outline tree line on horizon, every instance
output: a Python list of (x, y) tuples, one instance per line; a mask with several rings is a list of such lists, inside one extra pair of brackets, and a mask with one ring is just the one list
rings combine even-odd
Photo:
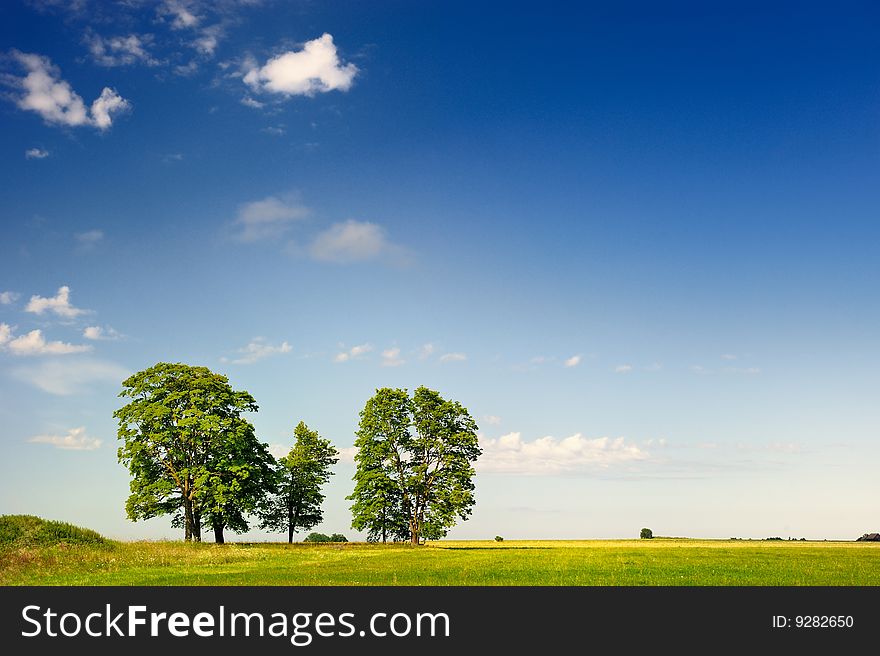
[[(171, 514), (172, 526), (183, 529), (185, 541), (202, 541), (202, 529), (213, 530), (215, 542), (224, 543), (224, 531), (246, 532), (253, 522), (271, 532), (287, 532), (289, 544), (298, 530), (309, 530), (323, 521), (324, 488), (338, 459), (338, 450), (301, 420), (293, 430), (293, 445), (286, 455), (276, 459), (257, 437), (253, 425), (241, 415), (259, 410), (256, 401), (248, 392), (233, 390), (227, 378), (204, 367), (161, 362), (124, 380), (119, 396), (129, 401), (113, 413), (118, 422), (118, 459), (131, 473), (130, 494), (125, 505), (127, 517), (134, 521)], [(354, 490), (346, 499), (352, 501), (352, 528), (365, 532), (370, 541), (407, 541), (413, 544), (444, 537), (458, 519), (467, 520), (474, 504), (473, 464), (481, 452), (476, 436), (477, 426), (465, 407), (422, 385), (411, 396), (406, 389), (381, 388), (364, 404), (356, 434)]]

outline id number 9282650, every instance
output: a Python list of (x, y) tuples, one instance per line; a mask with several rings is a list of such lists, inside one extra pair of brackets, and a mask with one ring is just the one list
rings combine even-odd
[(787, 616), (777, 615), (773, 617), (772, 628), (826, 629), (829, 628), (852, 628), (854, 624), (854, 618), (849, 615), (799, 615), (791, 617)]

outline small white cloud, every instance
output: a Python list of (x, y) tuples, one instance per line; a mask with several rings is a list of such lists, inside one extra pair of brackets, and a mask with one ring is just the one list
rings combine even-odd
[(84, 40), (88, 46), (94, 62), (100, 66), (109, 67), (125, 66), (140, 63), (150, 66), (157, 66), (160, 62), (152, 57), (147, 50), (148, 45), (152, 40), (152, 36), (132, 34), (108, 38), (104, 38), (93, 32), (89, 32)]
[(338, 455), (340, 462), (353, 463), (355, 455), (358, 453), (359, 449), (353, 446), (351, 447), (346, 447), (338, 448)]
[(25, 151), (25, 158), (30, 160), (33, 159), (43, 159), (49, 157), (50, 153), (47, 150), (39, 148), (32, 148)]
[(270, 196), (260, 200), (240, 205), (235, 223), (240, 229), (235, 239), (244, 242), (253, 242), (266, 239), (275, 239), (281, 236), (289, 227), (292, 222), (304, 219), (309, 215), (309, 210), (298, 202), (295, 196), (287, 197)]
[(67, 435), (38, 435), (30, 438), (26, 441), (33, 443), (49, 444), (59, 449), (68, 450), (94, 450), (99, 448), (102, 444), (102, 440), (88, 436), (85, 427), (80, 427), (68, 430)]
[(221, 25), (214, 25), (206, 27), (201, 30), (199, 35), (192, 43), (193, 48), (201, 55), (205, 57), (213, 57), (218, 46), (220, 38), (223, 36), (223, 29)]
[(622, 364), (615, 367), (615, 373), (623, 373), (621, 374), (629, 373), (633, 370), (633, 366), (629, 364)]
[(83, 337), (90, 340), (97, 341), (115, 341), (123, 338), (123, 335), (110, 326), (100, 327), (102, 326), (87, 326), (83, 332)]
[(645, 371), (652, 372), (656, 372), (661, 370), (662, 368), (662, 364), (658, 362), (655, 362), (645, 367)]
[(734, 354), (723, 354), (719, 357), (721, 357), (721, 359), (729, 361), (736, 360), (737, 356)]
[(72, 88), (69, 83), (60, 78), (60, 70), (46, 57), (40, 55), (12, 50), (12, 56), (26, 71), (26, 77), (20, 78), (9, 76), (6, 80), (7, 84), (17, 88), (20, 92), (15, 100), (20, 109), (37, 113), (49, 124), (68, 126), (90, 126), (105, 130), (111, 127), (113, 116), (130, 108), (130, 103), (109, 87), (105, 87), (98, 98), (87, 109), (82, 99)]
[(288, 342), (284, 341), (277, 346), (269, 344), (265, 338), (261, 337), (256, 337), (244, 347), (237, 350), (242, 354), (239, 358), (232, 360), (232, 364), (251, 364), (274, 355), (290, 353), (292, 349)]
[(108, 88), (104, 88), (99, 98), (94, 101), (91, 106), (92, 124), (103, 131), (112, 126), (112, 118), (114, 114), (125, 111), (130, 108), (130, 103), (119, 95), (115, 90)]
[(373, 346), (368, 343), (355, 346), (348, 350), (337, 353), (334, 358), (334, 362), (340, 363), (355, 359), (362, 357), (373, 350)]
[(131, 374), (128, 370), (112, 362), (89, 358), (73, 357), (69, 358), (46, 360), (35, 366), (21, 367), (11, 370), (13, 376), (50, 394), (65, 396), (88, 391), (91, 385), (97, 383), (111, 383), (118, 385)]
[(287, 132), (283, 126), (269, 126), (262, 129), (261, 131), (267, 134), (275, 136), (282, 136)]
[(86, 310), (77, 308), (69, 303), (70, 289), (68, 286), (63, 286), (58, 289), (56, 296), (47, 298), (36, 295), (32, 295), (24, 311), (40, 315), (47, 311), (54, 313), (59, 316), (70, 319), (89, 312)]
[(20, 296), (18, 293), (10, 291), (0, 292), (0, 305), (7, 305), (11, 304), (17, 300)]
[(570, 368), (578, 366), (582, 360), (582, 355), (578, 354), (570, 357), (563, 362), (563, 366), (566, 368)]
[(533, 364), (542, 364), (548, 361), (548, 358), (545, 356), (535, 356), (530, 359), (530, 363)]
[(466, 353), (456, 352), (443, 354), (439, 359), (439, 363), (458, 362), (465, 361), (468, 359)]
[(339, 59), (336, 47), (330, 34), (326, 33), (319, 38), (306, 42), (303, 49), (299, 51), (288, 51), (271, 59), (262, 67), (253, 66), (243, 77), (243, 81), (256, 92), (263, 91), (289, 96), (300, 95), (309, 96), (334, 90), (345, 91), (349, 89), (358, 70), (356, 66), (350, 63), (343, 65)]
[(256, 109), (262, 109), (266, 104), (255, 99), (248, 95), (245, 95), (240, 101), (242, 105)]
[(0, 324), (0, 337), (2, 337), (0, 348), (8, 349), (13, 355), (22, 356), (45, 355), (65, 355), (90, 351), (92, 347), (88, 345), (76, 345), (58, 341), (47, 342), (40, 329), (36, 329), (16, 338), (12, 338), (12, 329), (6, 324)]
[(102, 230), (95, 229), (84, 232), (75, 234), (74, 236), (81, 250), (86, 251), (93, 249), (97, 244), (103, 240), (104, 234)]
[(180, 30), (194, 28), (199, 24), (201, 18), (196, 12), (195, 7), (195, 3), (190, 0), (165, 0), (158, 10), (160, 16), (167, 17), (172, 20), (171, 27), (175, 30)]
[(709, 372), (701, 365), (691, 365), (690, 367), (690, 371), (695, 374), (704, 374)]
[(589, 439), (578, 433), (560, 440), (548, 435), (530, 442), (523, 440), (520, 432), (512, 432), (495, 439), (480, 437), (480, 442), (483, 452), (475, 465), (480, 472), (544, 475), (595, 469), (603, 469), (647, 459), (649, 455), (635, 444), (628, 444), (623, 437), (612, 439), (608, 437)]
[(733, 367), (729, 367), (724, 369), (725, 373), (735, 374), (750, 375), (756, 375), (761, 373), (761, 369), (757, 367), (737, 368)]
[(493, 415), (488, 415), (484, 417), (486, 424), (493, 425), (498, 425), (502, 422), (501, 417)]
[(428, 358), (433, 354), (435, 350), (435, 346), (431, 343), (426, 343), (420, 347), (419, 351), (418, 356), (420, 360), (424, 360)]
[(342, 223), (338, 223), (316, 236), (309, 248), (310, 255), (315, 260), (340, 264), (360, 262), (389, 256), (394, 259), (402, 260), (403, 249), (389, 242), (382, 227), (374, 223), (349, 220)]
[(406, 361), (400, 358), (400, 348), (394, 347), (383, 351), (382, 354), (382, 360), (381, 365), (384, 367), (395, 367), (403, 365)]
[(282, 458), (288, 455), (292, 447), (286, 445), (278, 444), (270, 444), (268, 449), (272, 456), (278, 459)]

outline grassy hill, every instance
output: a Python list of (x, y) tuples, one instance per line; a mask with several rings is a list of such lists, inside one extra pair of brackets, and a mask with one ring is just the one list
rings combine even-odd
[(103, 545), (109, 543), (106, 539), (94, 531), (63, 522), (47, 520), (31, 515), (0, 515), (0, 549), (13, 549), (29, 547), (46, 547), (56, 545)]

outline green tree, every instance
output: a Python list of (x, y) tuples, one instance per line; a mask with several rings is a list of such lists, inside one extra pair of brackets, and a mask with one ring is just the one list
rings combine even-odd
[(476, 434), (477, 424), (460, 402), (444, 400), (437, 392), (421, 386), (410, 397), (406, 389), (380, 388), (367, 402), (360, 416), (357, 438), (355, 489), (348, 499), (352, 500), (353, 528), (367, 531), (371, 539), (406, 536), (414, 545), (422, 539), (438, 539), (444, 536), (458, 519), (467, 520), (475, 501), (473, 491), (474, 462), (481, 453)]
[(652, 539), (653, 537), (653, 533), (651, 529), (649, 528), (642, 528), (640, 532), (640, 538), (643, 539)]
[(260, 512), (262, 528), (280, 532), (287, 531), (289, 544), (293, 542), (293, 535), (299, 529), (309, 529), (320, 523), (324, 517), (321, 506), (325, 497), (320, 490), (332, 474), (330, 467), (338, 462), (338, 452), (327, 439), (322, 439), (317, 431), (310, 430), (302, 420), (294, 429), (295, 442), (288, 455), (280, 459), (275, 470), (274, 492), (266, 501)]
[(227, 378), (205, 368), (176, 363), (159, 363), (126, 379), (120, 397), (131, 400), (113, 414), (118, 421), (118, 438), (123, 442), (118, 451), (118, 460), (127, 467), (132, 476), (126, 510), (129, 518), (135, 520), (179, 513), (187, 540), (200, 541), (203, 522), (214, 527), (217, 541), (223, 542), (223, 529), (246, 530), (245, 514), (254, 509), (269, 482), (268, 475), (273, 459), (266, 445), (257, 440), (253, 426), (240, 414), (259, 409), (249, 392), (232, 390)]

